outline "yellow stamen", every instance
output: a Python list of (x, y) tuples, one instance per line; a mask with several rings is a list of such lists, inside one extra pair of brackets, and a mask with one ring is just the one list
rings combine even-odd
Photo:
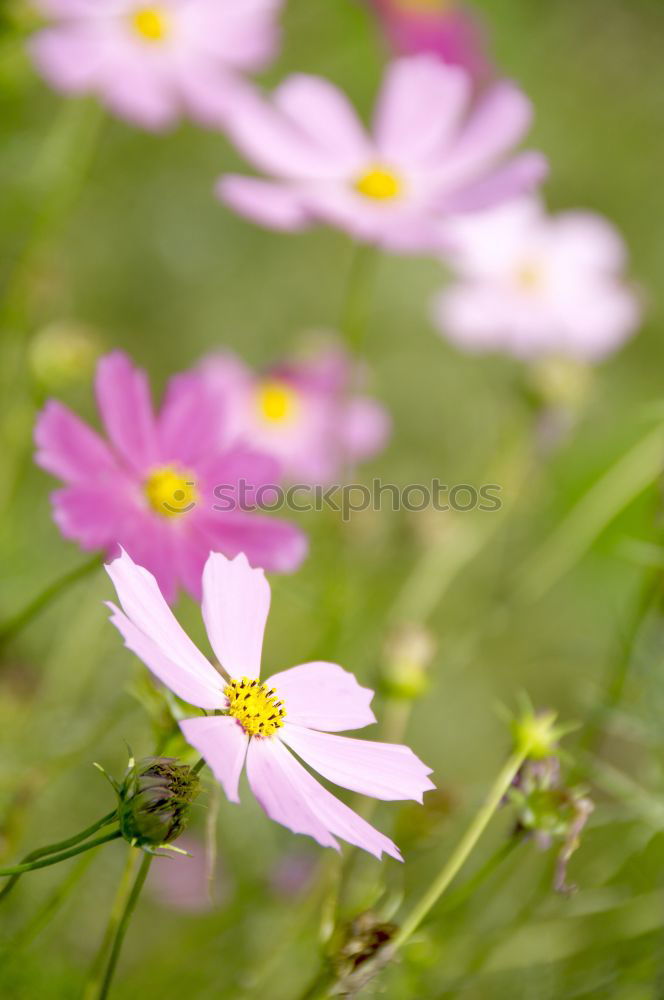
[(354, 182), (355, 190), (366, 197), (377, 200), (389, 200), (399, 197), (403, 190), (402, 180), (391, 170), (383, 165), (374, 165)]
[(268, 689), (266, 685), (258, 681), (244, 677), (240, 680), (231, 680), (224, 691), (229, 700), (229, 714), (238, 720), (248, 735), (262, 737), (271, 736), (282, 726), (286, 712), (274, 689)]
[(277, 379), (268, 379), (261, 384), (257, 392), (257, 405), (259, 413), (262, 419), (271, 423), (281, 423), (292, 420), (297, 413), (298, 405), (297, 393), (286, 383)]
[(518, 268), (516, 278), (518, 284), (524, 291), (537, 291), (543, 283), (543, 275), (542, 268), (535, 262), (527, 261)]
[(151, 508), (158, 514), (165, 517), (174, 517), (189, 512), (197, 504), (198, 496), (192, 474), (172, 466), (166, 466), (154, 470), (144, 484), (144, 494)]
[(168, 24), (167, 19), (163, 11), (158, 7), (144, 7), (134, 12), (131, 18), (131, 22), (134, 29), (142, 38), (151, 42), (163, 41), (168, 34)]

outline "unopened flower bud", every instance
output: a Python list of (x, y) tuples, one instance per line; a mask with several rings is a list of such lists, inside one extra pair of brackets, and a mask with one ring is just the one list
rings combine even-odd
[(419, 697), (426, 691), (428, 684), (427, 671), (436, 651), (436, 643), (431, 633), (423, 627), (416, 625), (406, 625), (394, 632), (385, 645), (383, 669), (381, 679), (384, 692), (391, 697), (411, 700)]
[(525, 695), (521, 700), (520, 712), (509, 721), (514, 743), (514, 748), (517, 753), (523, 753), (526, 758), (533, 760), (541, 760), (557, 754), (559, 749), (559, 741), (565, 735), (577, 727), (573, 724), (557, 724), (557, 712), (550, 710), (535, 710)]
[(73, 322), (57, 322), (48, 325), (39, 331), (30, 344), (29, 361), (34, 378), (47, 390), (54, 390), (70, 383), (83, 380), (89, 377), (92, 372), (95, 362), (101, 350), (101, 346), (95, 332), (86, 326)]
[(120, 829), (125, 839), (134, 845), (150, 850), (174, 841), (185, 829), (189, 816), (189, 808), (199, 789), (199, 780), (197, 775), (189, 766), (181, 764), (174, 758), (158, 757), (149, 757), (136, 762), (132, 760), (124, 780), (118, 791), (119, 802), (118, 815)]
[(343, 937), (338, 951), (333, 960), (339, 988), (343, 995), (353, 995), (365, 986), (389, 959), (389, 945), (398, 930), (398, 926), (391, 922), (382, 921), (374, 913), (366, 912), (359, 915), (344, 928)]

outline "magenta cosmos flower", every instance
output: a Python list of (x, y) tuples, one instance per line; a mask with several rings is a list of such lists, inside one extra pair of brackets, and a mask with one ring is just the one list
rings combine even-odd
[(308, 358), (284, 363), (259, 375), (233, 354), (227, 353), (212, 355), (203, 362), (197, 374), (182, 377), (191, 380), (191, 392), (210, 391), (219, 408), (219, 425), (222, 442), (226, 447), (241, 440), (278, 459), (287, 478), (292, 482), (323, 484), (331, 482), (356, 462), (370, 458), (385, 446), (390, 430), (390, 420), (384, 408), (375, 400), (352, 391), (362, 379), (358, 367), (340, 347), (322, 349)]
[(305, 536), (288, 522), (238, 509), (218, 510), (213, 490), (221, 484), (227, 497), (242, 479), (248, 487), (248, 498), (259, 487), (276, 482), (280, 471), (274, 459), (242, 445), (221, 449), (216, 426), (217, 412), (202, 399), (182, 394), (169, 387), (160, 414), (154, 417), (146, 374), (135, 368), (125, 355), (117, 351), (101, 359), (96, 374), (96, 397), (108, 438), (108, 443), (59, 402), (49, 401), (36, 422), (37, 464), (68, 484), (52, 495), (54, 518), (63, 535), (89, 550), (102, 549), (112, 557), (121, 545), (154, 574), (169, 602), (176, 596), (178, 583), (198, 599), (203, 567), (211, 549), (233, 555), (244, 551), (253, 564), (284, 573), (296, 569), (307, 549)]
[[(458, 222), (454, 230), (455, 250), (444, 257), (455, 273), (455, 282), (440, 293), (434, 304), (434, 319), (443, 334), (464, 349), (479, 351), (499, 350), (524, 358), (558, 355), (580, 360), (598, 361), (621, 345), (637, 328), (641, 312), (638, 298), (623, 278), (627, 251), (616, 229), (600, 216), (582, 212), (568, 212), (551, 217), (536, 199), (524, 199), (483, 215)], [(450, 226), (444, 232), (449, 240)]]
[(533, 188), (547, 171), (543, 156), (529, 152), (505, 159), (526, 131), (531, 119), (531, 103), (511, 82), (496, 83), (471, 107), (471, 80), (466, 73), (426, 54), (394, 61), (386, 73), (371, 133), (367, 132), (345, 96), (328, 81), (314, 76), (292, 75), (275, 92), (270, 103), (249, 88), (235, 106), (228, 126), (235, 143), (256, 166), (273, 176), (271, 180), (233, 176), (221, 178), (217, 190), (220, 197), (239, 212), (271, 228), (299, 230), (318, 220), (345, 229), (358, 239), (399, 250), (421, 251), (437, 245), (440, 216), (447, 213), (479, 210)]
[(425, 52), (433, 53), (447, 64), (464, 68), (477, 83), (486, 80), (490, 72), (490, 64), (487, 57), (484, 33), (475, 15), (466, 5), (454, 3), (450, 0), (370, 0), (389, 43), (397, 54), (410, 55)]
[(184, 113), (216, 126), (223, 122), (233, 101), (240, 73), (261, 68), (274, 54), (278, 37), (275, 17), (283, 0), (157, 0), (156, 4), (138, 0), (37, 0), (37, 6), (53, 23), (37, 34), (31, 42), (31, 53), (40, 72), (55, 89), (68, 93), (96, 94), (116, 114), (148, 129), (161, 129), (172, 125)]
[(360, 686), (352, 675), (334, 663), (308, 662), (259, 681), (262, 643), (270, 602), (270, 589), (262, 571), (251, 568), (243, 554), (231, 560), (212, 552), (204, 569), (202, 612), (209, 639), (224, 674), (218, 672), (186, 635), (171, 612), (151, 574), (124, 553), (107, 567), (123, 610), (111, 605), (111, 620), (124, 637), (125, 643), (176, 696), (213, 714), (183, 720), (180, 725), (186, 739), (206, 760), (230, 801), (239, 802), (239, 779), (245, 764), (251, 790), (269, 817), (295, 832), (311, 836), (321, 845), (338, 848), (337, 836), (379, 857), (384, 853), (401, 859), (396, 845), (326, 790), (301, 764), (300, 760), (332, 783), (383, 800), (422, 799), (423, 792), (434, 787), (427, 776), (431, 772), (407, 747), (337, 736), (338, 731), (360, 729), (376, 721), (369, 705), (374, 693)]

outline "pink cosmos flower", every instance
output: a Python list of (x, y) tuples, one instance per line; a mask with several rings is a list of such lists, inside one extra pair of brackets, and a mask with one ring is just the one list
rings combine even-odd
[(259, 375), (229, 352), (209, 356), (191, 378), (193, 392), (210, 391), (219, 406), (221, 440), (225, 446), (242, 441), (279, 460), (289, 481), (312, 484), (332, 482), (348, 465), (371, 457), (385, 446), (390, 430), (389, 416), (380, 404), (364, 395), (352, 394), (351, 388), (357, 381), (357, 367), (340, 347), (331, 347), (302, 360), (287, 362)]
[(524, 199), (445, 228), (446, 239), (454, 241), (454, 250), (445, 256), (456, 274), (456, 281), (440, 293), (434, 304), (434, 319), (443, 334), (464, 349), (478, 351), (503, 350), (522, 358), (556, 355), (595, 362), (610, 353), (635, 332), (641, 315), (638, 298), (622, 277), (626, 259), (625, 245), (616, 230), (604, 218), (584, 212), (567, 212), (551, 218), (536, 199)]
[(113, 557), (120, 544), (155, 575), (169, 602), (175, 599), (178, 583), (198, 599), (202, 570), (211, 549), (233, 555), (244, 551), (253, 564), (285, 573), (298, 567), (306, 552), (306, 540), (300, 531), (289, 523), (238, 509), (223, 511), (215, 509), (214, 488), (222, 484), (229, 496), (242, 478), (249, 486), (248, 496), (261, 485), (277, 483), (280, 469), (274, 459), (242, 445), (220, 448), (216, 426), (217, 413), (205, 400), (181, 394), (171, 384), (158, 417), (154, 415), (146, 375), (119, 351), (101, 358), (96, 373), (96, 397), (109, 440), (108, 444), (60, 402), (49, 401), (36, 421), (37, 464), (67, 484), (52, 495), (55, 520), (63, 535), (89, 550), (101, 549)]
[(480, 210), (532, 189), (546, 174), (546, 162), (539, 153), (528, 152), (506, 158), (530, 125), (531, 103), (515, 85), (504, 81), (491, 86), (477, 103), (470, 106), (472, 87), (468, 74), (427, 54), (393, 61), (383, 83), (371, 133), (367, 132), (345, 96), (327, 80), (307, 75), (290, 76), (275, 92), (270, 103), (248, 89), (234, 107), (228, 126), (231, 136), (246, 156), (259, 168), (274, 176), (272, 180), (234, 176), (223, 177), (217, 185), (218, 196), (240, 213), (268, 227), (293, 231), (320, 220), (346, 230), (358, 239), (397, 250), (423, 251), (439, 245), (439, 218), (449, 213)]
[(238, 89), (239, 73), (261, 69), (274, 54), (278, 38), (276, 16), (283, 0), (157, 0), (153, 3), (145, 0), (37, 0), (37, 7), (54, 22), (34, 36), (30, 48), (39, 71), (54, 88), (65, 93), (95, 93), (116, 114), (146, 128), (159, 130), (173, 125), (183, 113), (215, 126), (223, 122)]
[(486, 80), (490, 72), (490, 65), (486, 52), (484, 33), (475, 15), (467, 7), (448, 0), (371, 0), (371, 4), (375, 10), (390, 45), (397, 54), (411, 55), (424, 52), (432, 53), (449, 65), (458, 66), (466, 70), (476, 83)]
[(238, 785), (245, 762), (249, 785), (268, 817), (298, 833), (313, 837), (320, 845), (339, 848), (337, 837), (380, 857), (383, 852), (401, 860), (397, 846), (319, 784), (297, 758), (328, 780), (353, 791), (386, 800), (422, 799), (423, 792), (434, 787), (427, 776), (431, 771), (405, 746), (366, 741), (337, 735), (340, 731), (365, 727), (376, 720), (369, 706), (374, 694), (338, 665), (324, 662), (305, 663), (259, 681), (261, 652), (271, 591), (262, 571), (251, 568), (243, 554), (231, 560), (212, 552), (204, 568), (202, 613), (210, 642), (224, 674), (219, 673), (183, 631), (165, 601), (153, 576), (124, 553), (106, 568), (115, 586), (123, 611), (111, 604), (111, 620), (123, 635), (126, 645), (180, 698), (213, 714), (183, 720), (180, 725), (186, 739), (204, 757), (231, 802), (239, 802)]

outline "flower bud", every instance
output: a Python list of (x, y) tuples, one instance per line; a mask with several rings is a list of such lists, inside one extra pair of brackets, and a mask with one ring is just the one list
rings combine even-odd
[(520, 710), (516, 716), (510, 718), (510, 726), (513, 738), (515, 752), (522, 753), (530, 760), (541, 760), (557, 754), (559, 750), (559, 741), (563, 736), (577, 728), (575, 724), (557, 724), (557, 712), (550, 710), (535, 710), (526, 696), (521, 698)]
[(96, 332), (84, 325), (72, 322), (58, 322), (47, 325), (34, 336), (30, 345), (29, 362), (35, 380), (47, 390), (52, 391), (74, 382), (83, 381), (91, 374), (101, 348)]
[(176, 759), (163, 757), (148, 757), (136, 762), (131, 759), (128, 771), (119, 790), (118, 820), (122, 834), (129, 842), (146, 850), (153, 849), (174, 841), (185, 829), (189, 816), (189, 808), (199, 789), (199, 780), (197, 775), (189, 766), (178, 763)]
[(569, 860), (579, 844), (581, 833), (594, 807), (585, 789), (579, 786), (567, 787), (562, 780), (559, 760), (555, 756), (535, 761), (529, 760), (524, 763), (507, 795), (507, 799), (517, 810), (517, 830), (532, 834), (540, 850), (548, 850), (556, 841), (561, 843), (557, 861), (554, 886), (556, 891), (568, 893), (574, 890), (573, 886), (567, 884), (566, 877)]
[(420, 697), (426, 690), (428, 685), (427, 670), (436, 652), (436, 643), (430, 632), (421, 626), (413, 625), (405, 625), (392, 634), (385, 646), (383, 667), (381, 679), (384, 692), (387, 696), (408, 700)]

